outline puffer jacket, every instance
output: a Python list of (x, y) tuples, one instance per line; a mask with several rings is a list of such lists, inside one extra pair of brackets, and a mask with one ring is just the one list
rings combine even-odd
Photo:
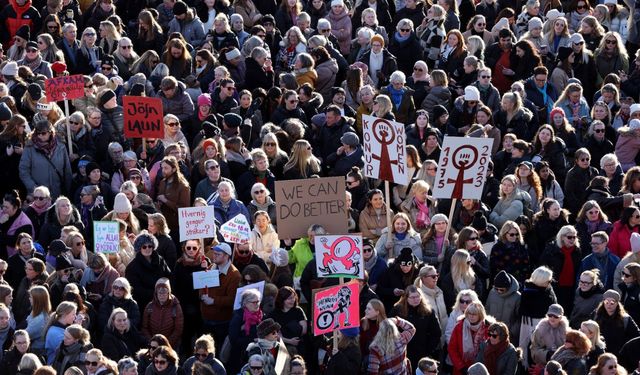
[(510, 339), (514, 342), (518, 342), (516, 336), (519, 332), (520, 328), (520, 313), (519, 315), (521, 295), (519, 291), (519, 284), (513, 275), (509, 275), (511, 282), (509, 289), (504, 294), (499, 294), (492, 288), (489, 293), (485, 304), (488, 315), (495, 317), (499, 321), (503, 322), (508, 326), (510, 334)]
[(626, 43), (629, 35), (628, 21), (629, 17), (629, 13), (628, 9), (620, 5), (617, 5), (617, 12), (616, 16), (611, 18), (609, 30), (610, 31), (618, 32), (622, 39), (622, 43)]
[(194, 105), (189, 95), (185, 93), (186, 86), (182, 82), (178, 82), (178, 85), (172, 98), (167, 98), (163, 92), (158, 93), (162, 101), (163, 109), (165, 114), (171, 113), (178, 117), (181, 122), (188, 121), (194, 114)]
[(146, 307), (143, 313), (142, 327), (141, 332), (148, 340), (155, 334), (162, 334), (167, 337), (172, 347), (176, 347), (180, 344), (184, 323), (184, 317), (181, 305), (176, 296), (171, 294), (168, 300), (163, 304), (157, 299), (157, 291), (159, 287), (165, 286), (161, 284), (156, 286), (153, 299)]
[(437, 86), (430, 89), (426, 97), (421, 104), (421, 108), (425, 110), (429, 113), (430, 118), (434, 118), (433, 110), (436, 105), (441, 105), (446, 108), (450, 108), (449, 103), (451, 99), (451, 92), (448, 87), (442, 86)]
[(32, 30), (40, 30), (41, 26), (41, 16), (37, 9), (32, 5), (32, 0), (28, 0), (21, 6), (18, 5), (16, 0), (9, 0), (0, 13), (0, 30), (2, 33), (2, 41), (6, 51), (13, 43), (13, 39), (16, 33), (21, 26), (26, 25)]
[(532, 358), (535, 364), (546, 365), (556, 349), (563, 345), (569, 327), (569, 323), (566, 317), (562, 316), (558, 327), (553, 328), (546, 317), (541, 320), (535, 329), (531, 337), (530, 349)]
[(337, 38), (341, 54), (348, 55), (350, 51), (350, 46), (352, 31), (352, 22), (346, 7), (343, 7), (343, 12), (337, 15), (331, 9), (326, 16), (326, 18), (331, 24), (331, 33)]
[(50, 158), (45, 155), (41, 150), (35, 148), (34, 144), (29, 140), (25, 145), (19, 166), (19, 176), (26, 189), (31, 192), (36, 186), (47, 186), (50, 191), (52, 200), (55, 200), (58, 196), (68, 194), (71, 188), (72, 174), (70, 162), (67, 149), (63, 143), (59, 141)]
[(627, 126), (618, 129), (619, 136), (615, 145), (615, 153), (618, 157), (623, 171), (626, 171), (636, 165), (635, 161), (639, 151), (640, 151), (640, 136), (635, 135), (633, 131)]
[(573, 308), (569, 319), (570, 325), (573, 329), (579, 329), (582, 322), (592, 318), (593, 313), (602, 300), (602, 296), (605, 290), (603, 287), (602, 283), (599, 283), (586, 292), (582, 292), (578, 287), (576, 290)]
[(516, 113), (511, 120), (507, 122), (507, 115), (506, 111), (500, 110), (494, 117), (494, 123), (500, 130), (502, 134), (513, 133), (520, 139), (530, 141), (535, 133), (535, 129), (531, 125), (533, 117), (533, 113), (528, 109), (523, 106)]
[(504, 223), (509, 220), (514, 220), (523, 214), (523, 210), (524, 206), (522, 202), (531, 203), (531, 198), (528, 193), (517, 190), (509, 197), (501, 198), (500, 199), (490, 214), (489, 219), (497, 228), (501, 228)]
[(315, 68), (317, 74), (317, 78), (315, 86), (315, 91), (321, 94), (325, 103), (330, 103), (332, 98), (331, 93), (332, 89), (336, 84), (336, 78), (338, 71), (338, 64), (336, 60), (331, 58), (319, 64)]
[(385, 260), (389, 258), (389, 252), (392, 252), (394, 258), (398, 256), (403, 248), (407, 247), (412, 249), (414, 255), (419, 260), (423, 258), (421, 241), (419, 233), (415, 232), (416, 231), (407, 232), (405, 238), (401, 240), (396, 237), (394, 232), (392, 235), (391, 242), (393, 245), (392, 249), (387, 249), (386, 245), (388, 236), (389, 236), (388, 228), (384, 228), (380, 237), (376, 243), (375, 247), (378, 255)]
[(181, 21), (174, 17), (169, 23), (168, 35), (174, 32), (179, 32), (185, 39), (185, 40), (195, 48), (201, 47), (205, 40), (205, 32), (203, 24), (193, 8), (189, 8), (186, 14), (186, 18)]

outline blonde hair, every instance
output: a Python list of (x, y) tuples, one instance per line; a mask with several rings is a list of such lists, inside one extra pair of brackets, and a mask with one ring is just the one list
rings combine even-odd
[(475, 273), (468, 263), (467, 263), (470, 256), (469, 252), (463, 249), (459, 249), (452, 255), (451, 262), (451, 274), (455, 288), (459, 290), (463, 289), (461, 284), (467, 285), (464, 289), (473, 288), (476, 281), (476, 277)]
[(575, 239), (575, 244), (576, 248), (579, 248), (580, 244), (579, 243), (579, 239), (577, 235), (577, 231), (574, 226), (570, 225), (566, 225), (562, 227), (561, 227), (556, 236), (556, 244), (559, 248), (563, 248), (562, 237), (563, 237), (567, 235), (572, 234), (577, 237)]
[(379, 329), (377, 333), (369, 347), (372, 348), (376, 347), (380, 351), (383, 356), (385, 356), (389, 354), (393, 354), (396, 348), (396, 343), (400, 341), (400, 333), (396, 325), (392, 320), (394, 318), (387, 318), (382, 321), (379, 326)]
[(382, 117), (387, 114), (393, 111), (393, 105), (389, 96), (383, 94), (379, 94), (374, 100), (374, 102), (377, 102), (379, 107), (377, 113), (373, 113), (378, 117)]
[(529, 281), (537, 286), (541, 287), (545, 287), (549, 286), (553, 278), (553, 271), (549, 268), (545, 266), (540, 266), (533, 271), (528, 281)]
[(304, 178), (308, 178), (307, 173), (307, 166), (310, 166), (311, 172), (315, 174), (319, 173), (321, 169), (319, 160), (314, 155), (307, 155), (307, 149), (311, 146), (308, 141), (301, 139), (295, 142), (292, 148), (291, 157), (284, 167), (284, 173), (294, 168), (298, 168), (299, 172)]
[(583, 328), (587, 330), (595, 336), (590, 339), (592, 346), (604, 349), (606, 348), (606, 343), (605, 345), (604, 339), (601, 335), (601, 333), (599, 325), (596, 321), (592, 320), (586, 320), (581, 323), (581, 329)]

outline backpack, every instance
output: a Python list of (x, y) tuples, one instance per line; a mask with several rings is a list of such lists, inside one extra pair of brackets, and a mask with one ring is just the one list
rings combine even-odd
[(525, 200), (520, 196), (519, 195), (518, 200), (522, 202), (523, 208), (523, 215), (527, 216), (530, 220), (532, 219), (535, 212), (533, 211), (531, 207), (531, 203)]

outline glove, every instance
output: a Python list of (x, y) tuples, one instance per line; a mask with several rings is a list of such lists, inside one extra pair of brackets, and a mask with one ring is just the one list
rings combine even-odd
[(205, 295), (201, 296), (201, 298), (202, 301), (205, 305), (210, 306), (214, 304), (214, 299), (208, 296), (208, 295)]
[(6, 147), (6, 152), (7, 156), (11, 156), (14, 152), (14, 150), (13, 146), (10, 145)]

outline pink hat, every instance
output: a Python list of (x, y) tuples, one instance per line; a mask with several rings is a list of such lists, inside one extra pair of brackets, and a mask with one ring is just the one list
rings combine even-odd
[(558, 107), (556, 107), (552, 109), (550, 113), (550, 118), (553, 119), (553, 118), (556, 114), (560, 114), (564, 117), (566, 117), (566, 115), (563, 109)]
[(211, 106), (212, 100), (210, 94), (206, 93), (202, 93), (204, 94), (199, 95), (197, 101), (197, 105), (200, 106), (206, 105)]

